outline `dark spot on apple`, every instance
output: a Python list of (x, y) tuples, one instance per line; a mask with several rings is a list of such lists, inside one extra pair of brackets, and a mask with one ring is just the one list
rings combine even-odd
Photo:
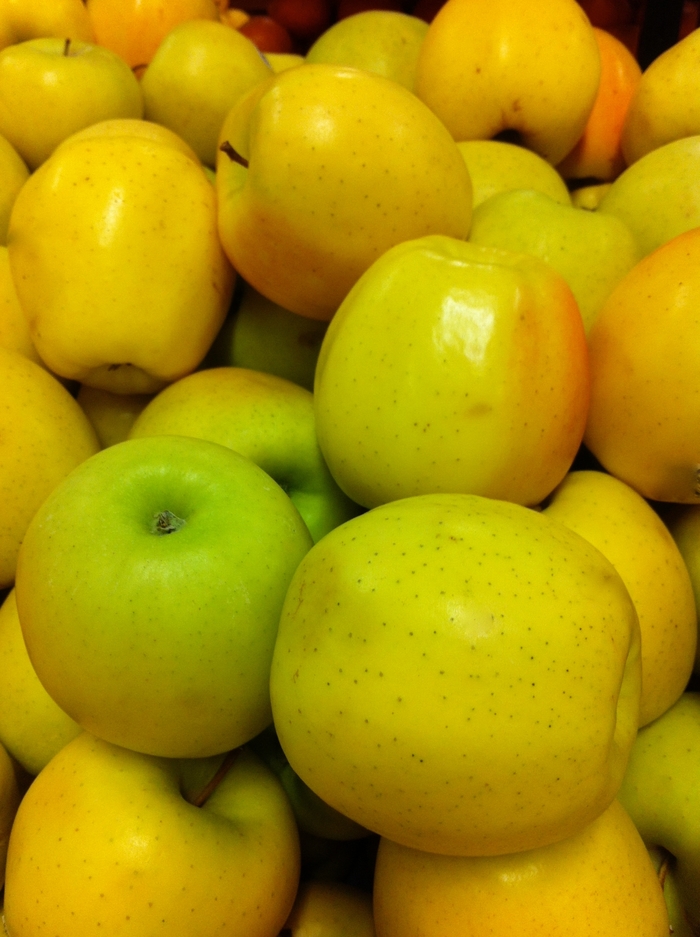
[(170, 534), (178, 531), (181, 527), (185, 525), (186, 521), (168, 510), (155, 513), (151, 529), (153, 533), (159, 536)]

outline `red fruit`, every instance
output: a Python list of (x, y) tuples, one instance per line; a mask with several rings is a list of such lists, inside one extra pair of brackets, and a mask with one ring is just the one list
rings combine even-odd
[(634, 17), (632, 8), (628, 0), (577, 0), (588, 16), (593, 26), (609, 30), (613, 28), (629, 25), (633, 23)]
[(263, 15), (254, 15), (240, 27), (239, 31), (253, 42), (261, 52), (289, 53), (293, 51), (293, 41), (287, 29), (271, 17)]
[(445, 3), (445, 0), (417, 0), (411, 11), (412, 15), (430, 23), (437, 13)]
[(270, 0), (267, 6), (268, 15), (277, 22), (286, 28), (291, 35), (300, 39), (312, 39), (320, 35), (330, 25), (331, 13), (329, 0)]

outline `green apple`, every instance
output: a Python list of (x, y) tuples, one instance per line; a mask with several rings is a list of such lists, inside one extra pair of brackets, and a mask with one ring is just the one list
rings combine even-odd
[(242, 281), (240, 295), (207, 354), (205, 366), (234, 366), (270, 373), (294, 382), (313, 391), (315, 368), (321, 344), (327, 328), (327, 323), (292, 313), (268, 299), (248, 284)]
[(17, 194), (29, 176), (29, 169), (11, 143), (0, 134), (0, 245), (6, 245), (10, 214)]
[(73, 133), (93, 123), (110, 118), (139, 118), (143, 116), (143, 99), (138, 81), (126, 63), (115, 53), (99, 45), (61, 38), (45, 37), (14, 44), (0, 52), (0, 131), (11, 143), (32, 171), (42, 164), (61, 141)]
[(291, 767), (321, 799), (366, 828), (412, 848), (452, 855), (490, 855), (531, 849), (569, 837), (601, 813), (617, 794), (637, 730), (640, 694), (639, 625), (632, 601), (619, 575), (601, 553), (573, 531), (528, 508), (479, 496), (444, 494), (401, 499), (374, 509), (335, 529), (309, 551), (294, 575), (283, 606), (271, 669), (271, 695), (275, 728)]
[(598, 207), (599, 212), (615, 215), (627, 224), (637, 241), (644, 256), (687, 230), (700, 226), (700, 189), (696, 186), (700, 167), (700, 135), (694, 135), (662, 145), (640, 158), (620, 174), (603, 196)]
[(170, 143), (129, 134), (86, 137), (62, 146), (32, 174), (17, 196), (11, 217), (8, 246), (12, 275), (38, 353), (54, 373), (90, 386), (119, 393), (152, 393), (198, 367), (226, 317), (236, 277), (223, 251), (216, 229), (217, 204), (214, 189), (199, 164)]
[(215, 166), (218, 137), (225, 115), (246, 91), (272, 75), (271, 69), (252, 41), (238, 31), (216, 21), (193, 19), (175, 26), (161, 42), (141, 79), (145, 117), (174, 131), (191, 145), (204, 164)]
[(562, 177), (553, 166), (533, 151), (509, 142), (489, 139), (485, 140), (471, 140), (458, 142), (458, 147), (468, 167), (473, 187), (473, 207), (475, 208), (488, 198), (498, 193), (515, 189), (534, 189), (541, 192), (564, 205), (571, 205), (571, 195)]
[(700, 786), (700, 692), (686, 692), (670, 709), (654, 722), (640, 730), (633, 748), (620, 792), (620, 800), (627, 809), (645, 841), (665, 848), (673, 856), (675, 880), (684, 912), (695, 934), (700, 930), (700, 812), (697, 806), (697, 793)]
[(525, 145), (556, 166), (570, 151), (582, 135), (597, 95), (601, 71), (601, 58), (591, 23), (576, 0), (531, 0), (527, 3), (515, 3), (511, 0), (448, 0), (433, 18), (420, 51), (417, 68), (416, 93), (437, 114), (457, 140), (489, 139), (503, 132), (515, 132)]
[(483, 247), (461, 240), (437, 235), (399, 244), (374, 262), (349, 293), (330, 324), (318, 358), (314, 396), (319, 444), (332, 474), (349, 497), (367, 508), (401, 497), (438, 491), (474, 493), (535, 506), (565, 477), (579, 447), (586, 420), (589, 377), (585, 334), (578, 306), (565, 280), (539, 258)]
[(374, 904), (377, 933), (385, 937), (477, 935), (532, 937), (590, 937), (604, 934), (619, 937), (669, 937), (669, 920), (656, 872), (639, 833), (621, 805), (616, 801), (590, 824), (562, 842), (519, 854), (487, 857), (458, 857), (428, 854), (383, 839), (379, 847), (375, 877)]
[(160, 931), (171, 937), (211, 937), (214, 933), (260, 937), (277, 935), (292, 907), (299, 878), (299, 841), (291, 809), (277, 779), (249, 750), (239, 750), (223, 761), (220, 757), (195, 764), (134, 753), (84, 733), (62, 749), (37, 778), (22, 803), (12, 830), (5, 895), (5, 921), (14, 937), (38, 934), (49, 921), (52, 934), (127, 934), (148, 937)]
[(308, 50), (305, 57), (306, 63), (325, 63), (360, 68), (367, 70), (398, 82), (410, 90), (414, 89), (416, 69), (419, 52), (428, 29), (428, 24), (418, 17), (392, 10), (370, 9), (337, 20), (318, 37)]
[(29, 658), (18, 617), (15, 592), (11, 590), (0, 607), (0, 653), (4, 668), (4, 678), (0, 686), (0, 742), (14, 759), (31, 775), (37, 775), (60, 749), (83, 731), (50, 697), (39, 680)]
[(278, 376), (242, 368), (223, 367), (198, 371), (166, 387), (145, 407), (132, 426), (129, 435), (131, 439), (167, 435), (196, 437), (228, 447), (255, 462), (282, 487), (296, 507), (315, 541), (339, 524), (358, 513), (360, 508), (341, 491), (327, 468), (317, 441), (312, 392)]
[(281, 934), (290, 937), (375, 937), (371, 894), (353, 886), (338, 882), (312, 880), (302, 882), (292, 911)]
[(635, 239), (625, 222), (612, 215), (582, 210), (571, 205), (561, 204), (542, 192), (531, 189), (521, 189), (496, 194), (475, 208), (469, 240), (475, 244), (517, 252), (530, 253), (551, 265), (568, 283), (578, 304), (586, 331), (590, 328), (604, 302), (621, 279), (638, 261), (641, 255)]
[(37, 675), (53, 699), (83, 728), (109, 741), (151, 754), (173, 757), (200, 757), (226, 751), (256, 736), (271, 720), (268, 678), (279, 613), (289, 579), (312, 540), (295, 507), (279, 486), (254, 463), (224, 446), (198, 439), (172, 436), (128, 440), (105, 449), (81, 465), (46, 500), (34, 516), (21, 547), (16, 580), (17, 605), (24, 638)]
[(352, 285), (371, 262), (394, 244), (433, 232), (466, 238), (471, 216), (471, 184), (466, 165), (445, 126), (416, 96), (398, 83), (366, 71), (322, 63), (288, 69), (245, 95), (224, 120), (216, 177), (220, 237), (230, 261), (243, 278), (265, 296), (292, 312), (323, 320), (329, 320)]
[(700, 31), (695, 29), (656, 57), (645, 69), (627, 111), (621, 138), (621, 148), (627, 164), (631, 164), (648, 153), (670, 142), (700, 133), (700, 104), (697, 98), (697, 64), (700, 53)]

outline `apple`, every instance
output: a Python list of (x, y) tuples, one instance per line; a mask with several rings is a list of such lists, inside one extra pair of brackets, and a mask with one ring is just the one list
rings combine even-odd
[(216, 230), (216, 200), (214, 190), (201, 167), (174, 146), (135, 136), (94, 136), (64, 146), (34, 172), (17, 197), (11, 217), (8, 248), (13, 279), (39, 355), (56, 374), (91, 386), (120, 393), (152, 393), (198, 367), (225, 318), (233, 289), (235, 275), (223, 251)]
[(2, 494), (2, 523), (0, 527), (0, 588), (10, 587), (14, 581), (18, 552), (29, 522), (45, 498), (70, 471), (99, 450), (99, 442), (87, 418), (66, 388), (44, 368), (17, 351), (0, 347), (0, 383), (3, 399), (2, 430), (0, 437), (0, 490)]
[(0, 246), (6, 245), (10, 213), (18, 192), (29, 177), (29, 169), (11, 143), (0, 134)]
[(310, 42), (323, 32), (330, 25), (331, 17), (331, 5), (330, 0), (268, 0), (266, 6), (268, 15), (287, 29), (292, 36), (303, 42)]
[(467, 165), (473, 188), (473, 207), (475, 208), (492, 195), (516, 189), (534, 189), (565, 205), (571, 205), (571, 197), (565, 182), (557, 170), (536, 153), (521, 146), (501, 140), (469, 140), (458, 143), (458, 147)]
[(305, 64), (305, 57), (297, 53), (267, 52), (263, 55), (274, 73), (278, 73), (292, 67)]
[(74, 143), (97, 137), (135, 137), (172, 147), (188, 157), (197, 165), (201, 166), (201, 161), (190, 145), (175, 132), (164, 126), (145, 119), (123, 118), (116, 118), (97, 122), (70, 135), (56, 148), (63, 150)]
[(211, 347), (204, 362), (206, 366), (234, 366), (270, 373), (294, 382), (309, 390), (313, 390), (315, 368), (321, 344), (327, 328), (326, 322), (297, 315), (269, 300), (248, 284), (242, 282), (239, 296)]
[[(649, 500), (697, 504), (700, 498), (700, 441), (695, 430), (700, 423), (700, 400), (696, 391), (700, 359), (696, 345), (689, 337), (694, 334), (700, 291), (697, 269), (700, 261), (700, 227), (677, 236), (641, 260), (612, 290), (588, 335), (591, 372), (591, 402), (583, 441), (603, 467)], [(630, 168), (639, 167), (652, 153)]]
[(15, 592), (13, 588), (0, 607), (0, 654), (3, 661), (4, 677), (0, 687), (0, 744), (30, 776), (36, 776), (59, 750), (83, 731), (50, 697), (39, 680), (29, 658), (18, 617)]
[(618, 571), (630, 594), (638, 614), (642, 639), (642, 693), (640, 707), (640, 725), (645, 725), (662, 715), (680, 696), (686, 688), (693, 669), (698, 641), (697, 611), (691, 578), (682, 554), (665, 524), (644, 498), (623, 482), (602, 471), (571, 471), (547, 500), (544, 513), (574, 530), (602, 552)]
[(591, 211), (597, 210), (604, 196), (610, 188), (611, 183), (593, 183), (574, 188), (571, 194), (571, 203), (576, 207)]
[(362, 70), (324, 64), (310, 64), (286, 70), (251, 91), (230, 111), (222, 128), (216, 180), (220, 237), (229, 260), (245, 280), (262, 294), (292, 312), (323, 320), (329, 320), (356, 279), (382, 253), (396, 243), (434, 232), (466, 238), (471, 216), (471, 185), (464, 161), (444, 125), (409, 91), (396, 82)]
[(84, 729), (115, 744), (165, 757), (204, 757), (242, 745), (271, 722), (268, 677), (279, 612), (291, 574), (313, 541), (296, 509), (282, 489), (257, 465), (230, 449), (199, 439), (173, 436), (131, 439), (105, 449), (79, 467), (40, 505), (23, 539), (16, 577), (17, 608), (24, 637), (36, 674), (54, 700)]
[(655, 868), (662, 887), (669, 918), (669, 933), (675, 937), (695, 937), (682, 907), (682, 901), (676, 879), (675, 861), (669, 852), (665, 849), (647, 844), (647, 848)]
[(443, 121), (456, 140), (489, 139), (507, 130), (518, 133), (524, 144), (555, 166), (569, 153), (583, 133), (597, 93), (601, 71), (600, 53), (590, 22), (576, 0), (538, 0), (525, 4), (515, 4), (510, 0), (447, 0), (432, 21), (423, 43), (417, 65), (416, 93)]
[(139, 118), (143, 116), (143, 99), (138, 81), (129, 68), (118, 55), (98, 45), (65, 39), (48, 37), (29, 40), (8, 47), (0, 52), (0, 131), (14, 147), (30, 169), (34, 170), (43, 163), (61, 141), (71, 134), (92, 123), (111, 118)]
[(560, 482), (572, 464), (583, 435), (588, 403), (588, 360), (583, 323), (574, 297), (564, 279), (541, 260), (438, 235), (397, 244), (376, 261), (349, 292), (325, 334), (317, 365), (314, 396), (319, 444), (330, 470), (340, 487), (357, 503), (369, 508), (402, 497), (439, 491), (472, 493), (536, 506)]
[(700, 929), (700, 819), (697, 809), (697, 792), (700, 779), (700, 693), (688, 691), (669, 710), (653, 723), (641, 729), (632, 750), (620, 793), (620, 798), (647, 843), (664, 847), (673, 856), (674, 876), (684, 913), (688, 919), (693, 935)]
[(136, 419), (153, 397), (149, 394), (119, 394), (81, 384), (75, 398), (95, 429), (101, 448), (107, 447), (126, 440)]
[[(700, 609), (700, 505), (671, 505), (671, 516), (665, 519), (667, 526), (682, 556), (689, 574), (695, 598), (696, 608)], [(696, 655), (695, 671), (700, 674), (700, 641), (699, 639)]]
[(6, 246), (0, 244), (0, 346), (9, 350), (18, 352), (38, 364), (44, 366), (32, 341), (28, 324), (17, 295), (10, 269), (8, 251)]
[(9, 839), (12, 826), (24, 791), (20, 781), (20, 775), (15, 764), (5, 748), (0, 743), (0, 888), (5, 882), (6, 859)]
[(657, 56), (645, 70), (627, 113), (622, 135), (622, 148), (626, 161), (631, 164), (652, 151), (675, 140), (700, 134), (700, 107), (697, 102), (697, 62), (700, 51), (700, 32), (696, 29)]
[(283, 25), (267, 15), (251, 15), (243, 24), (238, 27), (239, 32), (247, 38), (263, 53), (274, 52), (285, 54), (293, 53), (294, 47), (294, 42), (289, 32)]
[(570, 837), (603, 812), (617, 794), (637, 730), (640, 693), (639, 626), (632, 600), (613, 565), (582, 537), (543, 514), (515, 504), (472, 495), (436, 494), (396, 500), (342, 524), (314, 546), (300, 563), (292, 579), (281, 613), (270, 678), (274, 725), (293, 771), (326, 803), (368, 829), (405, 846), (449, 855), (493, 855), (537, 848)]
[(157, 436), (178, 435), (204, 439), (232, 449), (256, 463), (283, 488), (299, 512), (315, 542), (339, 524), (358, 513), (360, 509), (341, 491), (328, 470), (320, 450), (316, 436), (313, 396), (308, 390), (277, 376), (242, 368), (223, 367), (198, 371), (166, 387), (145, 407), (133, 424), (129, 434), (132, 439)]
[(418, 55), (428, 27), (424, 20), (402, 12), (372, 9), (339, 19), (318, 37), (306, 53), (306, 63), (323, 63), (362, 68), (398, 82), (413, 92)]
[(31, 4), (24, 0), (4, 0), (0, 12), (0, 48), (35, 38), (49, 37), (70, 38), (77, 41), (94, 42), (94, 36), (91, 23), (83, 0), (32, 0)]
[(299, 843), (292, 812), (277, 779), (252, 753), (244, 749), (225, 759), (217, 758), (194, 764), (136, 753), (83, 734), (63, 748), (37, 778), (24, 799), (12, 830), (5, 893), (5, 918), (8, 931), (17, 937), (37, 934), (48, 921), (53, 934), (128, 933), (134, 937), (149, 937), (158, 930), (172, 937), (209, 937), (214, 933), (260, 937), (277, 936), (294, 902), (299, 874)]
[(663, 896), (655, 870), (639, 833), (620, 803), (614, 800), (605, 812), (580, 831), (561, 842), (519, 854), (484, 857), (457, 857), (428, 854), (383, 839), (378, 850), (373, 903), (378, 937), (468, 937), (486, 933), (491, 937), (540, 937), (585, 937), (597, 933), (628, 937), (669, 937), (669, 922)]
[(301, 883), (293, 909), (281, 934), (291, 937), (358, 937), (375, 937), (375, 933), (371, 895), (356, 887), (344, 883), (328, 881), (310, 880)]
[(600, 202), (598, 211), (615, 215), (626, 223), (636, 238), (643, 255), (648, 254), (680, 234), (700, 225), (700, 189), (696, 183), (700, 170), (700, 134), (671, 142), (658, 147), (628, 166), (612, 183)]
[(496, 194), (475, 208), (469, 240), (474, 244), (513, 251), (530, 253), (551, 265), (568, 283), (577, 302), (586, 330), (590, 329), (601, 307), (615, 286), (640, 260), (640, 251), (633, 235), (624, 222), (614, 215), (585, 211), (572, 205), (561, 204), (542, 192), (530, 189), (521, 189)]
[(145, 117), (174, 131), (191, 145), (203, 163), (213, 167), (216, 162), (218, 135), (227, 113), (244, 93), (271, 75), (272, 71), (251, 40), (221, 23), (207, 20), (190, 20), (175, 27), (162, 41), (141, 79)]

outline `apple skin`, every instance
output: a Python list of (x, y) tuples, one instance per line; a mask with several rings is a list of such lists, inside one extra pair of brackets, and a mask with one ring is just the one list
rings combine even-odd
[(169, 128), (145, 119), (115, 118), (97, 122), (72, 134), (61, 143), (57, 149), (63, 149), (77, 142), (98, 137), (136, 137), (171, 146), (190, 158), (197, 166), (201, 166), (201, 160), (185, 140)]
[(75, 398), (95, 429), (101, 448), (105, 448), (127, 439), (134, 422), (149, 402), (153, 399), (153, 395), (141, 394), (118, 394), (85, 385), (81, 385)]
[(601, 70), (600, 55), (591, 24), (576, 0), (536, 0), (527, 4), (513, 4), (511, 0), (448, 0), (433, 18), (420, 51), (415, 88), (417, 95), (436, 113), (457, 140), (488, 139), (506, 130), (518, 131), (525, 145), (556, 166), (580, 139), (597, 94)]
[(35, 38), (56, 37), (89, 42), (94, 42), (94, 35), (89, 17), (83, 0), (33, 0), (32, 4), (24, 0), (4, 0), (0, 14), (0, 48)]
[(375, 937), (371, 896), (357, 888), (343, 883), (328, 881), (311, 881), (301, 883), (295, 904), (282, 933), (291, 937)]
[[(665, 519), (670, 532), (682, 556), (690, 577), (696, 604), (696, 608), (700, 609), (700, 505), (673, 505), (671, 516)], [(700, 674), (700, 638), (696, 652), (695, 671)]]
[(314, 393), (318, 439), (331, 473), (350, 498), (368, 508), (397, 498), (437, 491), (473, 493), (535, 506), (565, 477), (581, 442), (588, 404), (588, 367), (586, 341), (581, 316), (571, 290), (559, 274), (535, 257), (492, 249), (446, 237), (434, 236), (398, 244), (377, 260), (352, 289), (329, 326), (318, 358)]
[(258, 83), (270, 77), (272, 71), (253, 43), (239, 32), (221, 23), (207, 20), (191, 20), (175, 26), (162, 41), (141, 79), (145, 117), (172, 130), (189, 143), (204, 163), (213, 167), (216, 163), (218, 137), (224, 118), (240, 97)]
[(380, 842), (375, 876), (374, 909), (378, 937), (474, 937), (487, 933), (491, 937), (538, 937), (545, 934), (549, 937), (669, 937), (669, 924), (663, 895), (653, 866), (639, 833), (620, 803), (614, 800), (607, 810), (580, 831), (561, 842), (522, 854), (487, 857), (453, 857), (422, 853), (384, 840)]
[(75, 470), (37, 511), (23, 540), (16, 579), (17, 606), (23, 633), (36, 674), (54, 700), (83, 728), (116, 744), (165, 757), (202, 757), (222, 752), (248, 741), (271, 722), (268, 675), (280, 609), (292, 572), (313, 541), (288, 496), (260, 467), (232, 450), (204, 440), (173, 436), (128, 440), (104, 450)]
[(10, 270), (7, 246), (0, 245), (0, 346), (19, 353), (43, 367), (43, 363), (32, 341), (28, 324), (18, 298)]
[(29, 176), (29, 169), (11, 143), (4, 137), (0, 135), (0, 245), (6, 245), (10, 214), (17, 194)]
[(174, 146), (135, 136), (95, 136), (63, 146), (33, 174), (18, 194), (11, 217), (8, 246), (12, 276), (37, 350), (50, 369), (60, 376), (118, 393), (152, 393), (198, 367), (224, 320), (236, 277), (222, 249), (216, 230), (216, 200), (214, 190), (201, 167)]
[(329, 320), (359, 275), (390, 246), (408, 239), (433, 233), (467, 237), (471, 216), (471, 180), (459, 150), (442, 123), (420, 100), (398, 83), (362, 70), (324, 64), (310, 64), (286, 70), (246, 94), (228, 114), (221, 131), (220, 146), (229, 146), (248, 162), (247, 169), (220, 149), (216, 175), (220, 237), (230, 261), (247, 283), (286, 309), (311, 318)]
[(293, 904), (299, 876), (299, 843), (292, 812), (278, 781), (251, 752), (242, 749), (220, 783), (200, 808), (185, 796), (190, 774), (201, 775), (205, 766), (212, 776), (221, 759), (201, 765), (145, 756), (105, 742), (84, 733), (60, 751), (37, 778), (24, 799), (12, 832), (5, 897), (5, 917), (9, 932), (18, 937), (38, 934), (47, 920), (56, 937), (99, 932), (148, 937), (160, 929), (172, 937), (208, 937), (215, 933), (255, 937), (277, 935)]
[(60, 142), (71, 134), (95, 122), (111, 118), (141, 118), (143, 114), (143, 99), (138, 80), (118, 55), (98, 45), (58, 38), (46, 37), (15, 44), (0, 52), (0, 131), (12, 144), (30, 169), (34, 170), (46, 160)]
[(276, 733), (292, 768), (323, 801), (371, 831), (413, 848), (453, 855), (490, 855), (536, 848), (572, 835), (606, 809), (617, 793), (637, 730), (641, 679), (638, 619), (625, 585), (608, 560), (576, 533), (537, 512), (514, 504), (470, 495), (444, 494), (402, 499), (372, 510), (335, 529), (309, 551), (294, 574), (282, 611), (271, 671), (271, 696)]
[(614, 287), (640, 259), (640, 252), (635, 239), (625, 223), (615, 216), (585, 211), (570, 205), (563, 205), (539, 191), (528, 189), (498, 193), (475, 208), (469, 239), (471, 243), (517, 252), (531, 253), (552, 266), (568, 283), (576, 300), (587, 332)]
[(700, 782), (700, 692), (686, 692), (672, 707), (657, 720), (640, 730), (632, 750), (619, 797), (647, 844), (663, 846), (675, 859), (674, 877), (684, 912), (695, 934), (700, 928), (700, 814), (697, 809), (697, 793)]

